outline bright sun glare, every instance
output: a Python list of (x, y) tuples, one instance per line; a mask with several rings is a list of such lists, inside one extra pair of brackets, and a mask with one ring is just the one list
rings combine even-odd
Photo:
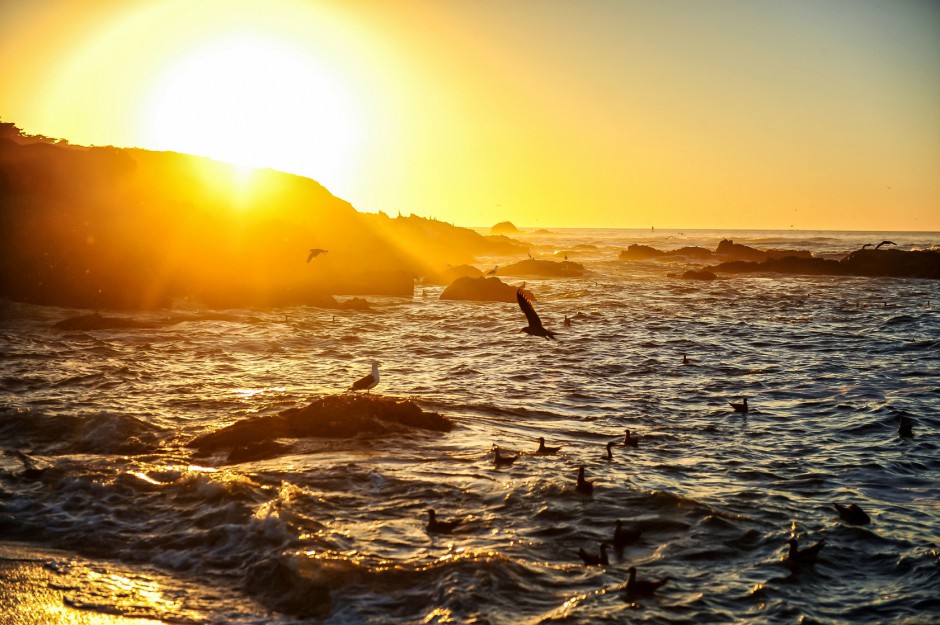
[(148, 143), (156, 148), (198, 154), (250, 167), (268, 167), (309, 176), (327, 185), (340, 182), (353, 166), (362, 131), (355, 103), (340, 79), (303, 50), (275, 40), (251, 35), (233, 35), (209, 42), (183, 52), (156, 81), (150, 101)]

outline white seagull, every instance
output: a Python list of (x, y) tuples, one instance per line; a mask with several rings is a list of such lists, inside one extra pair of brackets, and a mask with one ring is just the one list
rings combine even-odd
[(356, 391), (363, 390), (367, 390), (367, 392), (373, 388), (378, 384), (380, 378), (378, 368), (379, 364), (376, 360), (371, 360), (372, 368), (371, 373), (359, 379), (350, 386), (348, 390)]

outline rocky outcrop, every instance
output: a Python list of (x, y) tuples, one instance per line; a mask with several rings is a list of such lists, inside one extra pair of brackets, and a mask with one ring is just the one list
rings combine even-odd
[(449, 432), (453, 427), (453, 422), (438, 413), (424, 411), (411, 400), (386, 397), (378, 395), (341, 394), (323, 397), (304, 407), (288, 409), (277, 414), (246, 418), (219, 430), (193, 439), (189, 444), (204, 455), (227, 449), (233, 462), (267, 457), (281, 453), (285, 450), (275, 439), (322, 438), (349, 438), (363, 434), (384, 434), (413, 428), (438, 432)]
[(436, 285), (449, 285), (459, 278), (479, 278), (483, 276), (483, 272), (479, 269), (471, 265), (464, 264), (457, 266), (448, 268), (443, 271), (425, 276), (425, 283)]
[(817, 258), (786, 257), (768, 259), (762, 262), (735, 261), (722, 263), (707, 269), (720, 273), (742, 273), (767, 272), (809, 275), (838, 275), (842, 276), (889, 277), (940, 279), (940, 251), (906, 251), (891, 249), (889, 250), (859, 250), (847, 256), (840, 261)]
[[(464, 277), (456, 280), (452, 283), (442, 292), (440, 299), (447, 300), (491, 301), (517, 303), (517, 287), (505, 283), (497, 277), (480, 277), (476, 278)], [(524, 291), (531, 300), (536, 301), (529, 291)]]
[(619, 254), (619, 259), (631, 261), (657, 259), (693, 259), (702, 261), (720, 259), (731, 261), (737, 260), (757, 262), (772, 258), (794, 257), (811, 258), (813, 254), (806, 250), (762, 250), (745, 245), (737, 244), (730, 240), (722, 240), (714, 252), (705, 248), (694, 246), (687, 246), (673, 250), (663, 251), (643, 244), (633, 244)]
[(508, 221), (504, 221), (496, 224), (491, 227), (491, 234), (502, 234), (507, 235), (516, 234), (520, 231), (512, 223)]

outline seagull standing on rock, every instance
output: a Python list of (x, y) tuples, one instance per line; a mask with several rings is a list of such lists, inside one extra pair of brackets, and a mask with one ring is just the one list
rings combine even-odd
[(371, 360), (372, 368), (371, 373), (355, 381), (348, 389), (353, 391), (366, 390), (368, 392), (378, 384), (379, 380), (379, 372), (378, 368), (379, 364), (376, 360)]

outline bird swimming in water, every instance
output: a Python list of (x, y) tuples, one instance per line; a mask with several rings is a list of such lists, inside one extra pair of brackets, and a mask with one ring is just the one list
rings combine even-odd
[(425, 529), (429, 532), (433, 533), (450, 534), (463, 520), (442, 521), (437, 519), (435, 511), (432, 509), (428, 510), (429, 519)]
[(794, 537), (790, 537), (787, 542), (789, 546), (788, 552), (784, 560), (789, 566), (794, 567), (807, 566), (815, 563), (819, 553), (826, 541), (825, 537), (813, 545), (802, 549), (798, 549), (798, 540)]
[(659, 580), (637, 580), (636, 575), (636, 568), (632, 565), (628, 570), (629, 575), (625, 588), (625, 593), (628, 599), (639, 596), (652, 596), (657, 590), (668, 582), (670, 578), (666, 577)]
[(875, 246), (876, 250), (885, 245), (897, 245), (897, 244), (893, 242), (888, 240), (885, 240)]
[(579, 468), (577, 480), (576, 490), (580, 493), (588, 495), (592, 495), (593, 491), (593, 482), (585, 480), (585, 470), (584, 466), (580, 466)]
[(833, 505), (842, 520), (853, 525), (866, 525), (872, 523), (869, 515), (862, 510), (857, 504), (852, 503), (846, 506), (833, 502)]
[(571, 321), (568, 317), (566, 313), (563, 322), (563, 326), (566, 327), (571, 327)]
[(747, 399), (745, 396), (742, 403), (737, 403), (729, 402), (729, 405), (733, 408), (735, 412), (740, 413), (748, 413), (749, 409)]
[(491, 276), (495, 275), (498, 269), (498, 265), (497, 265), (492, 269), (486, 273), (486, 276)]
[(687, 356), (686, 354), (682, 354), (682, 363), (683, 365), (687, 365), (690, 364), (687, 358)]
[(578, 554), (586, 566), (609, 565), (609, 559), (606, 551), (607, 547), (606, 543), (600, 542), (600, 550), (598, 555), (586, 552), (583, 548), (579, 548)]
[(550, 447), (545, 445), (545, 441), (544, 437), (539, 437), (539, 447), (535, 453), (538, 455), (555, 455), (559, 451), (561, 447), (559, 446)]
[(367, 390), (367, 393), (379, 383), (379, 372), (378, 368), (379, 364), (376, 360), (371, 360), (372, 368), (371, 373), (364, 376), (353, 383), (348, 390), (356, 391), (363, 390)]
[(903, 415), (899, 415), (899, 422), (898, 433), (899, 437), (904, 438), (913, 438), (913, 421), (909, 419), (906, 419)]
[(542, 336), (548, 339), (554, 340), (555, 336), (553, 332), (544, 328), (541, 321), (532, 304), (521, 289), (517, 289), (517, 300), (522, 311), (525, 315), (528, 321), (528, 325), (519, 331), (524, 332), (533, 336)]
[(640, 529), (634, 528), (625, 529), (621, 520), (617, 520), (615, 526), (612, 542), (615, 550), (619, 555), (626, 546), (637, 541), (642, 533)]
[(309, 250), (308, 258), (306, 262), (309, 263), (315, 258), (321, 254), (328, 253), (328, 250), (317, 248), (313, 248)]
[(508, 466), (515, 462), (518, 459), (518, 455), (510, 456), (501, 456), (500, 450), (498, 446), (494, 444), (493, 446), (494, 456), (494, 463), (497, 468), (503, 466)]
[(613, 460), (612, 449), (611, 449), (614, 444), (616, 444), (616, 441), (611, 441), (606, 444), (607, 461), (608, 460), (609, 461)]
[(623, 441), (623, 446), (638, 447), (639, 436), (631, 437), (630, 430), (626, 428), (625, 435)]

